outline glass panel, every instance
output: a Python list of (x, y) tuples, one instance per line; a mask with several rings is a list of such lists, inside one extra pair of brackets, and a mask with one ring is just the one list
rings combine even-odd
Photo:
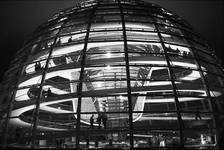
[[(54, 41), (54, 39), (49, 39), (51, 40), (42, 41), (33, 45), (31, 49), (31, 52), (32, 56), (31, 57), (35, 56), (35, 55), (39, 56), (41, 53), (40, 52), (42, 51), (49, 50), (50, 46), (53, 45)], [(48, 52), (43, 52), (42, 55), (44, 54), (47, 55), (46, 53)]]
[(60, 34), (60, 35), (73, 34), (81, 32), (85, 32), (87, 27), (87, 23), (85, 24), (84, 22), (83, 24), (79, 24), (72, 26), (65, 27), (61, 29)]
[(150, 148), (148, 147), (154, 148), (163, 149), (166, 147), (173, 147), (171, 148), (179, 147), (180, 143), (180, 140), (178, 131), (172, 130), (150, 130), (144, 131), (145, 130), (141, 131), (134, 131), (134, 147), (137, 148)]
[(43, 86), (43, 96), (46, 98), (55, 97), (61, 95), (73, 93), (77, 93), (77, 88), (78, 82), (74, 82), (74, 81), (70, 83), (68, 79), (63, 78), (59, 76), (55, 76), (57, 77), (53, 77), (49, 79), (46, 79), (45, 82), (47, 85)]
[(108, 32), (90, 32), (89, 37), (89, 41), (102, 41), (117, 40), (121, 40), (123, 36), (123, 32), (121, 31), (113, 31)]
[[(127, 86), (127, 85), (126, 81), (97, 81), (93, 82), (87, 81), (83, 83), (83, 91), (97, 91), (102, 93), (100, 94), (106, 94), (110, 93), (111, 94), (118, 91), (116, 90), (119, 89), (126, 88)], [(120, 92), (124, 92), (124, 89), (120, 91)], [(112, 76), (110, 75), (105, 75), (108, 76)], [(116, 76), (115, 74), (114, 76)]]
[[(172, 91), (168, 92), (162, 92), (156, 91), (158, 92), (151, 92), (144, 96), (132, 96), (132, 100), (133, 110), (135, 112), (137, 112), (133, 114), (133, 119), (137, 119), (138, 121), (139, 117), (140, 117), (146, 113), (146, 115), (146, 116), (149, 115), (148, 119), (149, 117), (150, 119), (150, 114), (148, 114), (147, 113), (148, 112), (152, 111), (152, 113), (155, 111), (157, 112), (155, 114), (152, 114), (151, 113), (152, 116), (151, 117), (158, 115), (157, 117), (158, 119), (161, 114), (161, 116), (166, 115), (162, 113), (166, 113), (170, 111), (175, 111), (175, 106), (174, 99), (172, 95)], [(144, 118), (143, 116), (143, 120), (147, 118), (148, 117)], [(159, 113), (160, 114), (156, 114), (157, 113)], [(144, 95), (143, 93), (142, 95)]]
[(115, 14), (120, 14), (120, 11), (118, 7), (117, 8), (109, 9), (99, 9), (99, 8), (95, 11), (95, 15), (102, 15)]
[[(126, 88), (127, 84), (126, 83), (126, 67), (119, 66), (115, 67), (109, 65), (105, 67), (104, 67), (86, 68), (84, 72), (84, 78), (83, 91), (86, 91), (99, 90), (104, 93), (108, 93), (112, 92), (113, 93), (118, 91), (115, 89), (119, 89)], [(121, 90), (120, 92), (122, 92)], [(96, 82), (93, 82), (94, 81)]]
[(147, 15), (147, 9), (146, 11), (143, 7), (141, 10), (141, 11), (137, 9), (134, 7), (131, 8), (127, 9), (129, 8), (125, 9), (123, 9), (123, 13), (125, 14), (129, 14), (142, 15)]
[(224, 88), (222, 87), (213, 86), (209, 86), (210, 93), (211, 97), (221, 97), (219, 96), (223, 95), (224, 91)]
[(196, 48), (196, 49), (208, 51), (208, 52), (211, 51), (207, 46), (203, 45), (191, 40), (189, 40), (192, 46)]
[(129, 132), (125, 131), (114, 131), (116, 132), (108, 131), (101, 131), (100, 133), (98, 132), (89, 132), (85, 134), (81, 132), (80, 143), (80, 148), (85, 149), (89, 148), (93, 149), (128, 149), (130, 148), (129, 137)]
[(224, 87), (224, 77), (219, 76), (205, 72), (204, 73), (205, 79), (207, 83), (209, 86), (212, 86), (221, 87), (219, 88)]
[(31, 99), (38, 98), (39, 92), (40, 94), (40, 88), (39, 90), (38, 86), (32, 86), (34, 87), (26, 88), (25, 88), (17, 90), (15, 97), (15, 100), (18, 101), (22, 101)]
[(136, 130), (144, 130), (148, 129), (148, 130), (152, 129), (163, 130), (168, 129), (166, 130), (176, 129), (177, 131), (178, 127), (178, 124), (177, 117), (176, 113), (168, 113), (166, 112), (162, 113), (156, 112), (158, 113), (142, 113), (139, 117), (135, 118), (134, 118), (136, 113), (133, 114), (133, 129)]
[(66, 54), (72, 55), (73, 54), (79, 53), (83, 50), (84, 44), (74, 44), (70, 46), (66, 46), (55, 48), (53, 49), (52, 54), (51, 56), (54, 57), (54, 56), (58, 56)]
[(185, 37), (189, 38), (187, 39), (192, 39), (193, 40), (207, 45), (207, 41), (204, 40), (204, 38), (203, 40), (201, 36), (200, 38), (197, 34), (193, 33), (191, 32), (193, 31), (186, 30), (182, 30), (183, 33)]
[(141, 15), (137, 15), (131, 14), (132, 15), (124, 14), (124, 19), (126, 23), (126, 21), (135, 22), (153, 22), (152, 18), (148, 16)]
[[(168, 69), (165, 67), (159, 67), (143, 66), (136, 66), (134, 67), (130, 66), (130, 79), (133, 80), (139, 80), (137, 81), (133, 81), (133, 83), (136, 82), (136, 86), (143, 86), (144, 83), (145, 87), (147, 85), (151, 85), (149, 84), (153, 83), (152, 86), (155, 82), (152, 80), (169, 80), (169, 78)], [(150, 78), (150, 82), (149, 80)]]
[(219, 117), (220, 121), (224, 121), (222, 118), (223, 116), (222, 111), (223, 113), (224, 108), (224, 104), (223, 93), (222, 96), (214, 97), (211, 98), (211, 102), (212, 100), (214, 105), (213, 106), (213, 110), (215, 110), (215, 112), (219, 113)]
[(69, 66), (66, 64), (71, 64), (74, 66), (72, 67), (79, 66), (80, 66), (81, 56), (80, 57), (80, 52), (72, 52), (72, 53), (61, 55), (60, 55), (49, 60), (48, 68), (56, 67), (61, 66)]
[(192, 70), (184, 68), (180, 68), (179, 67), (175, 68), (171, 68), (173, 73), (173, 78), (174, 76), (175, 80), (183, 82), (181, 81), (185, 82), (183, 81), (189, 82), (193, 84), (203, 84), (202, 80), (201, 77), (202, 79), (200, 72), (196, 70)]
[(24, 69), (24, 74), (29, 74), (38, 73), (39, 71), (39, 73), (43, 71), (45, 67), (46, 63), (46, 60), (35, 60), (31, 63), (26, 65)]
[(158, 18), (155, 18), (157, 23), (169, 26), (179, 27), (179, 25), (175, 23), (170, 21), (170, 20)]
[(28, 78), (24, 77), (25, 78), (21, 79), (18, 85), (18, 87), (22, 87), (34, 85), (39, 84), (41, 83), (42, 75), (36, 75), (36, 76)]
[[(54, 130), (62, 130), (74, 128), (75, 122), (76, 114), (64, 114), (67, 113), (75, 113), (77, 108), (77, 98), (74, 98), (70, 99), (63, 99), (55, 101), (44, 102), (40, 104), (40, 108), (38, 125), (37, 129)], [(13, 110), (12, 112), (12, 116), (19, 116), (19, 119), (16, 119), (12, 118), (9, 122), (15, 125), (20, 125), (23, 127), (30, 127), (32, 123), (34, 104), (29, 106), (18, 109)]]
[(104, 53), (98, 54), (100, 53), (94, 54), (86, 54), (86, 59), (87, 63), (85, 63), (91, 65), (98, 64), (96, 65), (101, 64), (121, 64), (123, 62), (124, 65), (125, 58), (124, 58), (125, 56), (124, 55), (126, 54), (122, 53), (116, 53), (106, 52), (108, 53)]
[(179, 46), (170, 44), (165, 44), (166, 48), (167, 48), (167, 52), (170, 54), (175, 54), (185, 57), (193, 57), (191, 51), (188, 47)]
[(186, 40), (182, 37), (180, 37), (172, 35), (164, 34), (160, 34), (162, 35), (162, 39), (166, 42), (176, 44), (184, 45), (188, 46), (188, 44)]
[(42, 40), (43, 40), (54, 37), (55, 36), (56, 36), (59, 31), (59, 29), (55, 29), (55, 30), (48, 32), (50, 31), (46, 32), (42, 33), (44, 32), (40, 33), (41, 35), (38, 37)]
[(179, 96), (178, 99), (180, 103), (179, 102), (180, 106), (180, 110), (186, 111), (190, 111), (190, 112), (194, 113), (198, 111), (199, 112), (211, 112), (210, 102), (208, 101), (211, 101), (207, 98), (197, 97), (192, 95), (188, 97)]
[[(116, 5), (104, 5), (104, 3), (100, 5), (96, 8), (101, 9), (111, 9), (115, 8), (115, 9), (119, 6)], [(105, 4), (109, 4), (109, 1), (105, 1)], [(114, 4), (114, 2), (112, 3)]]
[[(126, 129), (127, 130), (129, 129), (128, 124), (128, 113), (123, 113), (115, 112), (111, 113), (97, 112), (99, 113), (92, 112), (95, 114), (88, 114), (90, 113), (82, 114), (81, 115), (81, 120), (82, 124), (81, 125), (81, 129), (89, 129), (87, 128), (96, 129), (107, 129), (111, 130), (114, 129), (118, 130), (122, 130)], [(93, 117), (93, 121), (92, 119), (91, 117)]]
[[(51, 114), (52, 112), (56, 112), (63, 113), (68, 112), (73, 113), (73, 109), (71, 105), (72, 105), (72, 101), (70, 101), (65, 102), (59, 102), (56, 104), (49, 105), (47, 106), (43, 106), (43, 110), (40, 111), (38, 124), (40, 127), (38, 128), (44, 128), (48, 130), (58, 130), (65, 131), (73, 129), (76, 127), (76, 121), (77, 115), (75, 114), (71, 115), (71, 114)], [(52, 111), (49, 112), (49, 109), (50, 110)], [(45, 109), (48, 109), (48, 112), (47, 110)]]
[(210, 115), (207, 115), (207, 119), (203, 118), (206, 120), (200, 120), (190, 121), (189, 119), (191, 118), (189, 114), (182, 114), (183, 118), (184, 118), (188, 119), (184, 121), (185, 126), (188, 126), (189, 128), (185, 130), (184, 131), (185, 140), (184, 141), (185, 146), (188, 147), (188, 148), (197, 146), (200, 149), (213, 149), (214, 147), (217, 143), (216, 139), (216, 135), (212, 125), (212, 122), (211, 117), (209, 120)]
[(157, 33), (147, 32), (130, 31), (126, 31), (127, 39), (128, 40), (135, 40), (150, 41), (159, 41), (159, 38)]
[(38, 140), (36, 140), (37, 146), (37, 148), (51, 148), (55, 149), (70, 148), (76, 148), (76, 140), (75, 129), (70, 129), (72, 130), (60, 131), (37, 131)]
[(112, 22), (121, 21), (121, 17), (120, 14), (115, 14), (113, 15), (99, 15), (95, 16), (95, 18), (93, 20), (94, 23), (103, 22)]
[(112, 80), (116, 81), (116, 79), (122, 80), (126, 80), (126, 67), (124, 66), (113, 66), (107, 65), (109, 66), (101, 67), (89, 68), (85, 68), (84, 75), (84, 80), (92, 81), (103, 80), (103, 81), (108, 80)]
[[(129, 64), (134, 66), (139, 65), (144, 66), (146, 65), (151, 67), (156, 66), (154, 67), (161, 66), (167, 66), (167, 63), (163, 54), (154, 54), (138, 53), (130, 53), (128, 54), (129, 58)], [(131, 46), (130, 46), (131, 48), (133, 47)]]
[[(98, 115), (95, 115), (96, 114), (104, 112), (110, 112), (114, 113), (121, 112), (127, 112), (128, 110), (127, 111), (128, 104), (128, 100), (127, 96), (120, 95), (116, 96), (100, 97), (83, 97), (82, 99), (81, 108), (81, 112), (90, 113), (92, 113), (86, 116), (89, 117), (90, 120), (90, 115), (94, 114), (94, 115), (95, 117)], [(113, 115), (117, 115), (115, 114), (110, 114)], [(88, 118), (87, 119), (88, 121)]]
[[(194, 96), (192, 97), (197, 96), (195, 97), (200, 96), (207, 96), (205, 88), (203, 84), (194, 83), (188, 82), (175, 82), (178, 94), (183, 95), (190, 96)], [(188, 97), (187, 99), (186, 97), (186, 101), (193, 99), (193, 100), (197, 100), (199, 98), (192, 98)], [(185, 98), (183, 97), (179, 99), (180, 102), (182, 98), (183, 101), (185, 101)], [(200, 97), (199, 99), (201, 99)]]
[(73, 41), (77, 41), (75, 42), (82, 40), (84, 40), (86, 36), (86, 33), (79, 33), (81, 34), (76, 34), (68, 36), (63, 36), (58, 38), (57, 41), (56, 45), (58, 45), (68, 43), (72, 43)]
[(195, 50), (194, 52), (195, 52), (197, 58), (207, 61), (212, 63), (216, 63), (216, 59), (211, 55), (213, 54), (209, 54), (199, 50)]
[(117, 52), (124, 52), (124, 46), (123, 42), (98, 42), (96, 43), (88, 43), (87, 49), (87, 53), (102, 53)]
[(148, 23), (134, 22), (125, 22), (126, 31), (127, 30), (134, 30), (149, 31), (155, 31), (155, 26), (152, 24)]
[(78, 15), (71, 15), (71, 16), (67, 22), (65, 22), (65, 26), (71, 26), (75, 25), (73, 26), (79, 25), (83, 24), (81, 25), (86, 25), (88, 21), (89, 17), (90, 13), (91, 15), (91, 9), (90, 11), (85, 11), (84, 13), (80, 13), (80, 12), (76, 14)]
[(173, 34), (175, 34), (180, 36), (184, 36), (183, 35), (180, 29), (175, 28), (166, 26), (164, 25), (159, 25), (158, 27), (160, 32), (164, 32), (170, 34), (168, 33)]
[(197, 65), (194, 59), (188, 58), (179, 57), (172, 54), (167, 55), (169, 56), (171, 66), (179, 67), (188, 68), (188, 69), (190, 68), (194, 69), (198, 69)]
[(93, 23), (92, 22), (90, 31), (100, 31), (103, 30), (101, 31), (105, 30), (103, 31), (108, 30), (122, 30), (122, 26), (121, 22), (112, 22), (108, 23), (104, 22), (106, 23)]
[(127, 42), (128, 44), (128, 50), (129, 52), (133, 52), (148, 53), (162, 53), (164, 52), (162, 47), (161, 44), (157, 43), (153, 43), (139, 42), (129, 42), (131, 41)]
[(209, 63), (202, 61), (199, 60), (199, 64), (201, 65), (201, 69), (204, 71), (209, 71), (207, 72), (215, 73), (221, 75), (223, 75), (223, 73), (221, 69), (217, 66), (214, 64)]
[[(45, 83), (49, 84), (49, 88), (53, 87), (52, 88), (56, 91), (54, 92), (58, 94), (59, 90), (60, 91), (65, 94), (69, 92), (74, 92), (76, 91), (76, 87), (77, 83), (76, 82), (72, 83), (69, 82), (72, 81), (77, 81), (79, 80), (79, 76), (81, 68), (78, 69), (71, 69), (55, 71), (47, 73), (45, 79)], [(46, 88), (48, 88), (47, 86)], [(54, 85), (55, 84), (57, 85)]]

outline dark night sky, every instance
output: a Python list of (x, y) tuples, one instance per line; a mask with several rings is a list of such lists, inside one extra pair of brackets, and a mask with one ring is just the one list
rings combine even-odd
[[(55, 13), (63, 9), (70, 7), (74, 5), (76, 0), (5, 0), (0, 2), (0, 42), (1, 46), (0, 63), (0, 81), (3, 74), (6, 70), (8, 66), (10, 61), (14, 56), (15, 52), (21, 48), (24, 41), (38, 26), (46, 21)], [(221, 0), (144, 0), (154, 3), (158, 4), (163, 7), (177, 14), (181, 17), (185, 19), (192, 25), (195, 30), (201, 34), (201, 36), (205, 38), (213, 49), (215, 50), (218, 57), (224, 62), (224, 51), (223, 18), (224, 20), (223, 13), (224, 2)]]

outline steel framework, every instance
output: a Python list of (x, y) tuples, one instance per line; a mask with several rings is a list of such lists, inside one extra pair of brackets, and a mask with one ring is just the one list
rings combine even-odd
[[(223, 116), (224, 74), (219, 60), (203, 38), (194, 32), (191, 26), (177, 15), (157, 5), (138, 0), (87, 0), (74, 7), (69, 8), (58, 13), (37, 29), (33, 35), (17, 53), (4, 77), (1, 99), (1, 130), (2, 146), (12, 146), (53, 147), (65, 145), (72, 148), (130, 148), (189, 147), (218, 147), (219, 133), (222, 128)], [(92, 125), (90, 121), (91, 115), (94, 120)]]

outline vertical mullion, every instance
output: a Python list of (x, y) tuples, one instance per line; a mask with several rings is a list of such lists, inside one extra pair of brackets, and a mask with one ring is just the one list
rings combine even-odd
[[(172, 85), (172, 88), (173, 90), (175, 103), (177, 116), (179, 129), (180, 137), (180, 146), (183, 147), (184, 147), (183, 134), (183, 129), (182, 131), (183, 125), (182, 120), (179, 108), (180, 108), (180, 105), (178, 99), (177, 92), (177, 88), (175, 84), (175, 81), (173, 71), (171, 67), (170, 60), (167, 53), (167, 50), (164, 43), (160, 32), (157, 26), (157, 24), (154, 24), (160, 40), (161, 42), (162, 47), (163, 47), (166, 60), (168, 68), (168, 71)], [(155, 19), (154, 22), (156, 22)]]
[(130, 149), (133, 149), (134, 148), (133, 137), (133, 119), (132, 112), (133, 114), (132, 107), (132, 102), (131, 91), (130, 78), (129, 61), (128, 52), (127, 39), (125, 23), (123, 11), (122, 4), (121, 5), (120, 0), (118, 0), (118, 2), (120, 10), (122, 24), (123, 34), (124, 45), (125, 59), (126, 69), (127, 85), (128, 100), (129, 112), (128, 110), (129, 114), (129, 130), (130, 134), (129, 132), (130, 138)]
[(54, 48), (54, 46), (56, 42), (58, 35), (60, 31), (59, 31), (57, 35), (56, 35), (53, 43), (50, 48), (48, 58), (47, 58), (45, 66), (42, 73), (41, 83), (40, 83), (38, 91), (40, 91), (37, 93), (39, 93), (38, 97), (36, 99), (34, 114), (34, 119), (33, 123), (32, 132), (31, 142), (32, 148), (35, 148), (36, 132), (39, 116), (40, 100), (42, 99), (42, 95), (43, 91), (42, 89), (45, 79), (46, 74), (48, 67), (48, 66), (52, 52)]
[(89, 37), (89, 34), (91, 26), (91, 23), (94, 16), (95, 11), (97, 7), (98, 4), (99, 6), (99, 1), (97, 5), (93, 6), (92, 11), (92, 13), (91, 13), (89, 18), (86, 32), (84, 47), (82, 53), (81, 65), (81, 69), (80, 73), (79, 82), (77, 88), (78, 103), (77, 108), (77, 116), (76, 133), (76, 148), (79, 149), (80, 133), (80, 128), (81, 110), (82, 94), (82, 89), (84, 73), (85, 65), (86, 54)]
[(39, 92), (38, 92), (39, 94), (36, 100), (34, 115), (33, 117), (34, 117), (32, 130), (31, 143), (32, 148), (35, 148), (36, 133), (39, 117), (40, 101), (42, 98), (43, 88), (42, 90), (43, 86), (43, 83), (44, 85), (46, 75), (48, 68), (49, 60), (50, 62), (52, 51), (53, 53), (54, 46), (56, 43), (56, 42), (61, 30), (63, 27), (66, 21), (64, 21), (59, 30), (57, 34), (55, 35), (53, 43), (50, 47), (49, 53), (47, 58), (45, 66), (43, 70), (42, 75), (41, 82), (39, 86)]

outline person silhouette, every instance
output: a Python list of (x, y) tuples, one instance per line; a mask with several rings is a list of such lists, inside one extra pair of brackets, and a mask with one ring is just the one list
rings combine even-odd
[(93, 127), (94, 120), (94, 116), (93, 114), (90, 118), (90, 128), (92, 128), (93, 130), (94, 126)]
[(57, 46), (61, 45), (61, 39), (59, 37), (59, 39), (56, 43)]
[(40, 62), (36, 62), (35, 65), (35, 71), (40, 71), (42, 68)]
[(35, 71), (38, 71), (39, 69), (38, 70), (39, 66), (38, 68), (38, 63), (36, 61), (35, 66)]
[(72, 37), (71, 37), (68, 39), (68, 43), (71, 43), (72, 41)]
[(101, 116), (102, 115), (98, 114), (97, 122), (98, 124), (98, 128), (101, 128)]
[(51, 97), (52, 95), (51, 89), (49, 88), (48, 87), (47, 96), (47, 97)]
[(196, 109), (195, 120), (198, 120), (198, 117), (200, 121), (201, 120), (200, 111), (199, 113), (199, 108), (197, 107)]
[(104, 115), (102, 115), (102, 120), (104, 127), (105, 130), (107, 126), (106, 127), (107, 123), (107, 117), (104, 113)]

